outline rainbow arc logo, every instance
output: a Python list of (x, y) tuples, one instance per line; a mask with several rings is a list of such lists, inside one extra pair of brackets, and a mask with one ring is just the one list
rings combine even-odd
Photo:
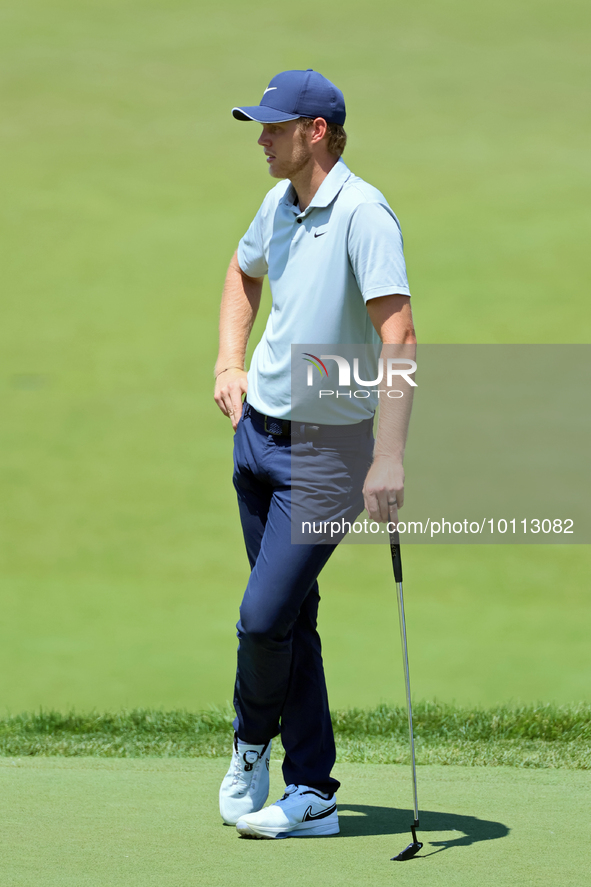
[[(312, 354), (305, 352), (304, 354), (306, 355), (303, 359), (316, 368), (320, 373), (322, 377), (324, 371), (324, 376), (328, 376), (328, 372), (325, 365), (320, 358)], [(311, 366), (309, 369), (309, 373), (313, 372)]]

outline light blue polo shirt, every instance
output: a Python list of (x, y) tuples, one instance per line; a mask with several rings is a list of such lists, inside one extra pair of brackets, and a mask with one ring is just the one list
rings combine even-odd
[(279, 182), (266, 196), (255, 218), (238, 246), (238, 263), (243, 272), (252, 278), (268, 275), (272, 297), (272, 307), (263, 336), (254, 353), (248, 374), (248, 401), (261, 413), (283, 419), (326, 424), (348, 424), (358, 422), (374, 414), (378, 396), (362, 400), (335, 398), (311, 399), (305, 414), (291, 415), (291, 344), (313, 345), (363, 344), (378, 346), (380, 341), (367, 312), (366, 302), (373, 298), (390, 294), (410, 295), (403, 252), (403, 242), (398, 219), (378, 190), (352, 173), (340, 158), (324, 180), (304, 213), (295, 204), (296, 194), (289, 180)]

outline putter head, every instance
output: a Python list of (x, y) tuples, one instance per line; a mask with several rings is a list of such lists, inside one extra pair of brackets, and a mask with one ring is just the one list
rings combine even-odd
[(402, 851), (396, 856), (391, 859), (391, 861), (405, 861), (414, 857), (423, 847), (423, 843), (415, 841), (413, 841)]

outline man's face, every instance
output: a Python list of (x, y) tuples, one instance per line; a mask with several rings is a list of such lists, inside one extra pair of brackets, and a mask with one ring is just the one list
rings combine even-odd
[(282, 123), (264, 124), (258, 143), (264, 148), (270, 175), (277, 178), (291, 178), (302, 170), (312, 158), (312, 151), (306, 137), (306, 133), (299, 130), (297, 120)]

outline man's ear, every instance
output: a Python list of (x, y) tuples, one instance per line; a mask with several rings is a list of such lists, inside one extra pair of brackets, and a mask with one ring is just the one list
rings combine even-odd
[(325, 136), (328, 130), (328, 125), (324, 119), (324, 118), (319, 117), (314, 119), (314, 125), (312, 129), (312, 140), (311, 140), (313, 144), (320, 142)]

